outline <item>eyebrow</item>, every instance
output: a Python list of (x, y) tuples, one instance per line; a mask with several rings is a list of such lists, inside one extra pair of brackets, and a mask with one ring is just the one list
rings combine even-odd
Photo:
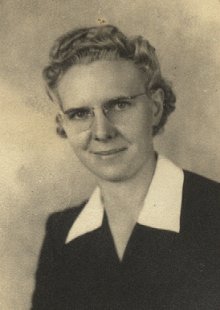
[(65, 111), (62, 112), (65, 114), (69, 114), (75, 112), (85, 111), (91, 109), (89, 107), (83, 106), (85, 107), (71, 108)]
[(133, 98), (134, 97), (136, 96), (117, 96), (119, 97), (115, 97), (106, 101), (106, 103), (109, 102), (113, 102), (121, 100), (128, 100)]

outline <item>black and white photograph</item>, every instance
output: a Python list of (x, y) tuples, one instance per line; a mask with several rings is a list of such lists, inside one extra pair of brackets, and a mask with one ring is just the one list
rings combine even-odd
[(1, 0), (0, 5), (0, 107), (0, 172), (0, 238), (1, 244), (0, 267), (0, 308), (4, 310), (214, 310), (220, 310), (220, 0), (154, 0), (120, 1), (108, 0), (29, 0)]

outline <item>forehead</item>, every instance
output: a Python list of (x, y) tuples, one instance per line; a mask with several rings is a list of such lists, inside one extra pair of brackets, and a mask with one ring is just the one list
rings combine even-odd
[(88, 64), (78, 64), (73, 66), (65, 73), (60, 82), (58, 88), (58, 92), (61, 100), (64, 107), (68, 108), (74, 104), (78, 104), (93, 103), (110, 99), (121, 95), (126, 96), (137, 94), (139, 92), (144, 92), (145, 88), (145, 80), (142, 72), (137, 68), (133, 62), (122, 60), (117, 60), (115, 61), (98, 61)]

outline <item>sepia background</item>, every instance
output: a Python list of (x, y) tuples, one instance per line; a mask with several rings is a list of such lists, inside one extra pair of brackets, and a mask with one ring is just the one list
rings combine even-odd
[(49, 48), (57, 37), (64, 32), (76, 27), (108, 23), (117, 25), (126, 33), (130, 35), (143, 34), (156, 48), (164, 76), (171, 80), (177, 97), (177, 108), (166, 126), (164, 134), (155, 139), (156, 148), (181, 166), (216, 180), (220, 180), (220, 0), (214, 0), (105, 0), (0, 0), (0, 173), (0, 236), (1, 242), (0, 265), (0, 308), (4, 310), (18, 310), (29, 309), (31, 295), (34, 283), (33, 279), (39, 250), (44, 233), (44, 225), (48, 213), (76, 204), (90, 193), (94, 186), (94, 180), (75, 158), (66, 140), (58, 137), (55, 133), (54, 117), (56, 109), (45, 94), (41, 74), (41, 70), (47, 62)]

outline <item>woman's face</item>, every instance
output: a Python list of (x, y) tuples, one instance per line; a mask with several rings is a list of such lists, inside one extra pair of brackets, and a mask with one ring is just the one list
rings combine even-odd
[[(158, 123), (160, 115), (158, 111), (161, 107), (145, 94), (145, 85), (143, 75), (133, 63), (128, 61), (121, 60), (119, 61), (97, 61), (90, 64), (81, 64), (71, 67), (62, 78), (58, 87), (58, 93), (64, 113), (61, 112), (61, 122), (71, 146), (79, 160), (94, 174), (100, 179), (111, 181), (123, 181), (137, 174), (148, 162), (154, 156), (152, 132), (152, 126)], [(115, 98), (125, 98), (136, 95), (141, 95), (131, 100), (121, 99)]]

